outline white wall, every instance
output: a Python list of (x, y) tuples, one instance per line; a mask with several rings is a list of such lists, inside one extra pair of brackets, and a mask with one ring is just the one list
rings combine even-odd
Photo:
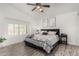
[(25, 37), (26, 36), (21, 35), (23, 36), (11, 36), (7, 35), (7, 25), (10, 23), (26, 23), (28, 28), (28, 33), (26, 35), (29, 33), (31, 33), (35, 31), (39, 26), (38, 26), (40, 19), (39, 22), (36, 18), (32, 17), (37, 15), (31, 14), (34, 16), (30, 16), (32, 15), (27, 12), (26, 13), (21, 11), (22, 10), (18, 10), (18, 9), (13, 7), (8, 4), (0, 4), (0, 36), (3, 36), (8, 39), (6, 40), (2, 43), (0, 43), (0, 47), (3, 47), (8, 45), (13, 44), (24, 41)]
[[(5, 40), (2, 44), (1, 42), (0, 47), (3, 47), (8, 45), (13, 44), (24, 41), (26, 35), (15, 35), (17, 36), (14, 35), (10, 36), (12, 35), (8, 35), (8, 24), (27, 24), (28, 27), (28, 23), (27, 22), (14, 19), (8, 18), (2, 18), (0, 21), (0, 36), (2, 36), (6, 38), (8, 40)], [(27, 27), (28, 28), (27, 31), (30, 29)]]
[[(6, 38), (8, 40), (5, 40), (2, 44), (1, 42), (0, 47), (2, 47), (12, 44), (18, 43), (24, 41), (25, 38), (28, 33), (31, 33), (35, 31), (37, 29), (33, 27), (36, 27), (37, 22), (36, 24), (33, 20), (33, 22), (29, 21), (31, 22), (23, 21), (21, 18), (20, 20), (17, 18), (12, 18), (1, 15), (0, 18), (0, 36), (2, 36)], [(10, 23), (14, 23), (23, 24), (21, 23), (26, 24), (27, 24), (27, 34), (26, 35), (22, 35), (10, 36), (8, 34), (8, 24), (12, 24)]]
[(75, 12), (71, 12), (59, 14), (60, 15), (55, 16), (56, 17), (56, 27), (43, 27), (42, 24), (43, 23), (45, 22), (42, 22), (41, 24), (41, 20), (43, 20), (49, 19), (49, 20), (53, 18), (54, 16), (50, 17), (49, 16), (45, 18), (43, 17), (42, 19), (41, 18), (39, 23), (38, 26), (39, 24), (41, 29), (42, 28), (59, 28), (61, 33), (66, 33), (68, 36), (68, 44), (77, 45), (79, 46), (79, 35), (78, 37), (79, 33), (79, 27), (78, 29), (79, 25), (79, 19), (78, 12), (76, 10)]
[[(49, 11), (44, 11), (47, 13), (37, 13), (36, 11), (32, 12), (31, 12), (31, 8), (29, 7), (26, 7), (24, 4), (25, 11), (26, 11), (28, 12), (25, 12), (17, 8), (14, 8), (14, 7), (7, 4), (0, 4), (0, 36), (3, 35), (6, 37), (8, 39), (0, 46), (4, 46), (12, 44), (23, 41), (24, 40), (24, 36), (19, 36), (21, 37), (17, 36), (15, 36), (11, 37), (3, 34), (5, 34), (7, 32), (6, 27), (6, 26), (9, 22), (13, 22), (12, 23), (16, 21), (18, 22), (21, 22), (18, 20), (22, 20), (22, 22), (28, 23), (28, 28), (29, 26), (28, 31), (28, 33), (31, 33), (35, 31), (36, 29), (43, 28), (42, 25), (41, 21), (46, 19), (50, 19), (56, 15), (57, 15), (56, 18), (57, 23), (56, 21), (57, 28), (60, 28), (61, 32), (64, 32), (68, 34), (68, 43), (71, 44), (75, 45), (79, 45), (79, 39), (78, 41), (79, 37), (78, 35), (79, 33), (79, 28), (78, 27), (79, 23), (79, 19), (78, 21), (79, 17), (77, 14), (77, 12), (75, 12), (71, 11), (75, 9), (74, 7), (74, 9), (67, 6), (69, 8), (66, 8), (63, 6), (64, 8), (63, 7), (62, 9), (62, 5), (61, 8), (60, 8), (59, 4), (57, 8), (56, 6), (55, 9), (51, 9), (54, 7), (47, 9)], [(63, 13), (62, 11), (63, 9), (66, 10)], [(21, 6), (22, 10), (23, 8), (22, 7), (24, 6)], [(29, 10), (26, 9), (29, 8), (30, 8)], [(65, 12), (68, 11), (68, 12), (69, 13)], [(13, 21), (14, 19), (15, 21)], [(48, 28), (50, 28), (49, 26)], [(59, 10), (60, 9), (60, 12)], [(67, 10), (66, 9), (69, 9)], [(58, 10), (58, 13), (57, 11)], [(9, 21), (10, 20), (12, 21)]]
[(77, 36), (76, 34), (77, 40), (77, 45), (79, 45), (79, 10), (77, 13), (77, 18), (76, 22), (77, 28)]
[[(69, 12), (71, 13), (67, 13), (56, 16), (56, 20), (57, 22), (56, 23), (58, 28), (59, 26), (61, 33), (66, 33), (68, 36), (68, 43), (71, 44), (75, 45), (79, 45), (79, 43), (76, 42), (78, 41), (77, 34), (77, 12)], [(78, 31), (79, 31), (79, 30), (78, 29)]]
[[(56, 17), (56, 27), (54, 27), (54, 28), (59, 28), (61, 33), (66, 33), (68, 35), (68, 44), (77, 45), (79, 46), (79, 36), (78, 35), (79, 35), (79, 28), (78, 27), (79, 27), (79, 16), (77, 11), (74, 11), (74, 12), (67, 12), (67, 13), (63, 13), (56, 16), (55, 16)], [(45, 17), (44, 15), (40, 17), (40, 19), (37, 21), (36, 25), (34, 25), (35, 28), (36, 30), (37, 28), (53, 28), (53, 27), (44, 27), (42, 26), (42, 23), (44, 23), (44, 22), (42, 22), (42, 20), (50, 19), (49, 20), (54, 17), (54, 16), (51, 17), (49, 16), (48, 17)], [(43, 16), (44, 16), (44, 17)]]
[[(0, 18), (1, 19), (0, 22), (0, 36), (2, 36), (6, 38), (8, 40), (5, 40), (2, 44), (1, 42), (0, 47), (2, 47), (13, 44), (18, 43), (24, 41), (25, 38), (27, 34), (31, 33), (35, 33), (33, 32), (37, 30), (36, 29), (39, 27), (36, 22), (35, 24), (34, 22), (32, 23), (31, 24), (25, 21), (20, 20), (13, 18), (15, 19), (11, 18), (2, 17), (2, 19)], [(16, 23), (21, 24), (19, 23), (23, 24), (21, 23), (26, 24), (27, 24), (27, 31), (28, 31), (26, 35), (19, 35), (13, 36), (9, 36), (7, 32), (8, 32), (8, 27), (7, 29), (8, 24), (12, 24), (10, 23)]]
[[(33, 18), (29, 15), (28, 14), (28, 13), (25, 14), (20, 11), (19, 11), (15, 8), (7, 4), (0, 4), (0, 36), (3, 36), (8, 39), (6, 40), (2, 43), (0, 43), (0, 47), (3, 47), (8, 45), (13, 44), (20, 42), (22, 42), (24, 40), (25, 36), (11, 36), (7, 35), (7, 25), (10, 23), (26, 23), (28, 28), (28, 33), (32, 33), (31, 32), (30, 28), (35, 25), (36, 25), (36, 23)], [(32, 29), (34, 29), (33, 27)]]

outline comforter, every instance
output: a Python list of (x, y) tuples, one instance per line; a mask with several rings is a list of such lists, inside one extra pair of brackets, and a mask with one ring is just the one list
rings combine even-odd
[(32, 37), (31, 39), (26, 37), (25, 40), (26, 41), (27, 41), (37, 46), (39, 46), (43, 48), (47, 53), (51, 53), (50, 52), (53, 48), (53, 46), (59, 39), (57, 35), (47, 35), (37, 34), (39, 35), (34, 35), (33, 39)]

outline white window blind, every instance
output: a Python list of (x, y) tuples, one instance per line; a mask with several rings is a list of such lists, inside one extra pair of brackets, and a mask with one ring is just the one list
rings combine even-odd
[(26, 24), (8, 24), (8, 35), (25, 35), (27, 31), (27, 29), (26, 26), (27, 28)]

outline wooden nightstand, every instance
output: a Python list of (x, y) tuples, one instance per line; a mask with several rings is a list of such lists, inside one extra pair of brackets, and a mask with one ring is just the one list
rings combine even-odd
[(63, 33), (61, 33), (60, 38), (60, 43), (62, 44), (66, 44), (67, 46), (67, 34)]

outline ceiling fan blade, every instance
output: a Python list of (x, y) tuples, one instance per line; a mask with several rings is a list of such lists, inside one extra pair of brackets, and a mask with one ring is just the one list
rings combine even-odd
[(41, 5), (44, 7), (50, 7), (50, 5)]
[(33, 11), (37, 8), (35, 7), (31, 10)]
[(36, 4), (27, 3), (27, 5), (37, 6), (36, 5)]
[(41, 6), (41, 3), (37, 3), (35, 4)]

